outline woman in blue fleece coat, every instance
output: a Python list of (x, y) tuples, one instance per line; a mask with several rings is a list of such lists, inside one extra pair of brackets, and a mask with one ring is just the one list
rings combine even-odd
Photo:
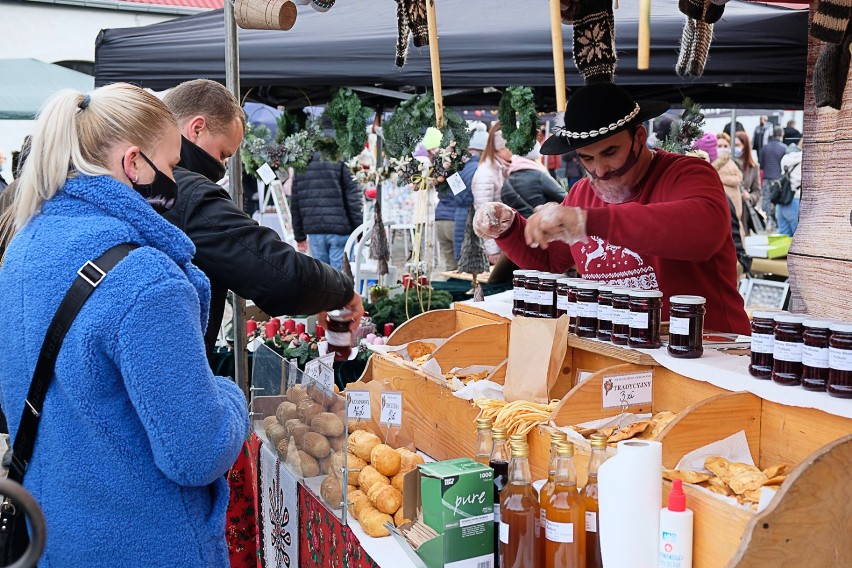
[(179, 160), (180, 138), (172, 115), (156, 97), (128, 84), (116, 84), (96, 90), (89, 97), (67, 90), (55, 96), (41, 114), (13, 207), (15, 233), (0, 269), (0, 403), (7, 414), (12, 440), (16, 435), (24, 402), (47, 326), (80, 267), (116, 244), (128, 242), (140, 245), (103, 278), (74, 321), (59, 352), (55, 374), (47, 392), (33, 455), (23, 483), (43, 508), (47, 523), (47, 543), (40, 567), (227, 567), (229, 563), (224, 531), (229, 489), (224, 475), (235, 460), (249, 428), (244, 394), (229, 379), (213, 376), (207, 364), (202, 336), (208, 314), (209, 286), (206, 277), (191, 263), (195, 248), (187, 237), (157, 213), (173, 203), (172, 168)]

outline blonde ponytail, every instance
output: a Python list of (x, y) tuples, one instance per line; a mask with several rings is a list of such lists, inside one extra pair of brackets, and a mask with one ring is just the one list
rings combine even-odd
[(135, 86), (124, 83), (117, 83), (97, 89), (89, 95), (70, 90), (61, 91), (49, 99), (39, 116), (32, 139), (29, 157), (20, 177), (13, 205), (14, 225), (12, 233), (16, 232), (41, 210), (43, 203), (53, 197), (64, 185), (68, 178), (78, 174), (94, 176), (112, 175), (108, 161), (115, 145), (121, 142), (139, 146), (143, 151), (151, 152), (170, 127), (176, 126), (176, 121), (164, 104), (153, 95)]

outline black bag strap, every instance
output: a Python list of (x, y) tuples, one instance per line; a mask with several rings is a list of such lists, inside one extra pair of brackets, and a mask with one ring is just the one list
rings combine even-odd
[(77, 276), (59, 306), (48, 328), (35, 368), (12, 451), (8, 478), (21, 484), (33, 452), (36, 435), (46, 394), (54, 373), (55, 365), (61, 345), (66, 334), (83, 305), (108, 272), (139, 245), (129, 243), (124, 243), (110, 248), (94, 261), (87, 261), (77, 272)]

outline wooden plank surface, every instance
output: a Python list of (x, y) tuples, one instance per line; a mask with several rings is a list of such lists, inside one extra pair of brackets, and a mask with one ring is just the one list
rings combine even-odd
[(658, 365), (654, 359), (648, 354), (632, 349), (615, 345), (611, 343), (578, 337), (570, 334), (568, 342), (569, 347), (575, 348), (596, 353), (609, 358), (623, 362), (641, 365), (654, 366)]
[(509, 330), (509, 324), (493, 322), (464, 329), (454, 334), (442, 345), (435, 350), (433, 357), (445, 372), (455, 367), (465, 367), (471, 365), (497, 365), (508, 357)]
[(476, 305), (469, 303), (455, 303), (454, 306), (456, 310), (463, 313), (475, 315), (495, 321), (502, 322), (510, 322), (510, 319), (478, 307)]
[(762, 428), (759, 464), (764, 467), (779, 463), (785, 463), (789, 465), (797, 465), (820, 447), (852, 433), (852, 420), (828, 414), (819, 410), (786, 406), (763, 400), (762, 405), (761, 423)]
[[(552, 421), (559, 426), (569, 426), (604, 417), (617, 416), (622, 410), (618, 408), (602, 409), (602, 386), (606, 375), (629, 373), (648, 370), (647, 367), (630, 364), (622, 364), (599, 370), (586, 380), (578, 384), (563, 397), (553, 414)], [(652, 412), (652, 405), (639, 405), (628, 407), (629, 412), (637, 413)]]
[(457, 317), (454, 310), (447, 309), (445, 310), (434, 310), (417, 315), (395, 329), (393, 333), (388, 337), (387, 345), (403, 345), (415, 340), (426, 338), (447, 338), (457, 331), (456, 323)]

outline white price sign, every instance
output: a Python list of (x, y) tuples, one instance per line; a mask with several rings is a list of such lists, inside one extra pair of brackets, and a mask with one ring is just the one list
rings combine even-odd
[(602, 383), (602, 409), (622, 408), (626, 406), (633, 406), (651, 404), (652, 400), (653, 370), (641, 372), (612, 375), (604, 375)]
[(331, 393), (334, 393), (334, 372), (333, 367), (334, 353), (318, 358), (306, 363), (304, 373), (311, 381), (317, 383), (323, 389)]
[(449, 185), (453, 194), (457, 195), (463, 191), (467, 188), (462, 178), (458, 173), (455, 173), (447, 179)]
[(258, 175), (259, 175), (264, 183), (268, 185), (277, 179), (277, 177), (268, 163), (264, 162), (257, 170)]
[(391, 426), (401, 427), (402, 423), (402, 393), (398, 391), (384, 391), (381, 395), (381, 411), (380, 424)]
[(348, 389), (346, 394), (348, 411), (348, 416), (350, 419), (363, 420), (369, 420), (371, 417), (371, 400), (369, 391), (350, 391)]

